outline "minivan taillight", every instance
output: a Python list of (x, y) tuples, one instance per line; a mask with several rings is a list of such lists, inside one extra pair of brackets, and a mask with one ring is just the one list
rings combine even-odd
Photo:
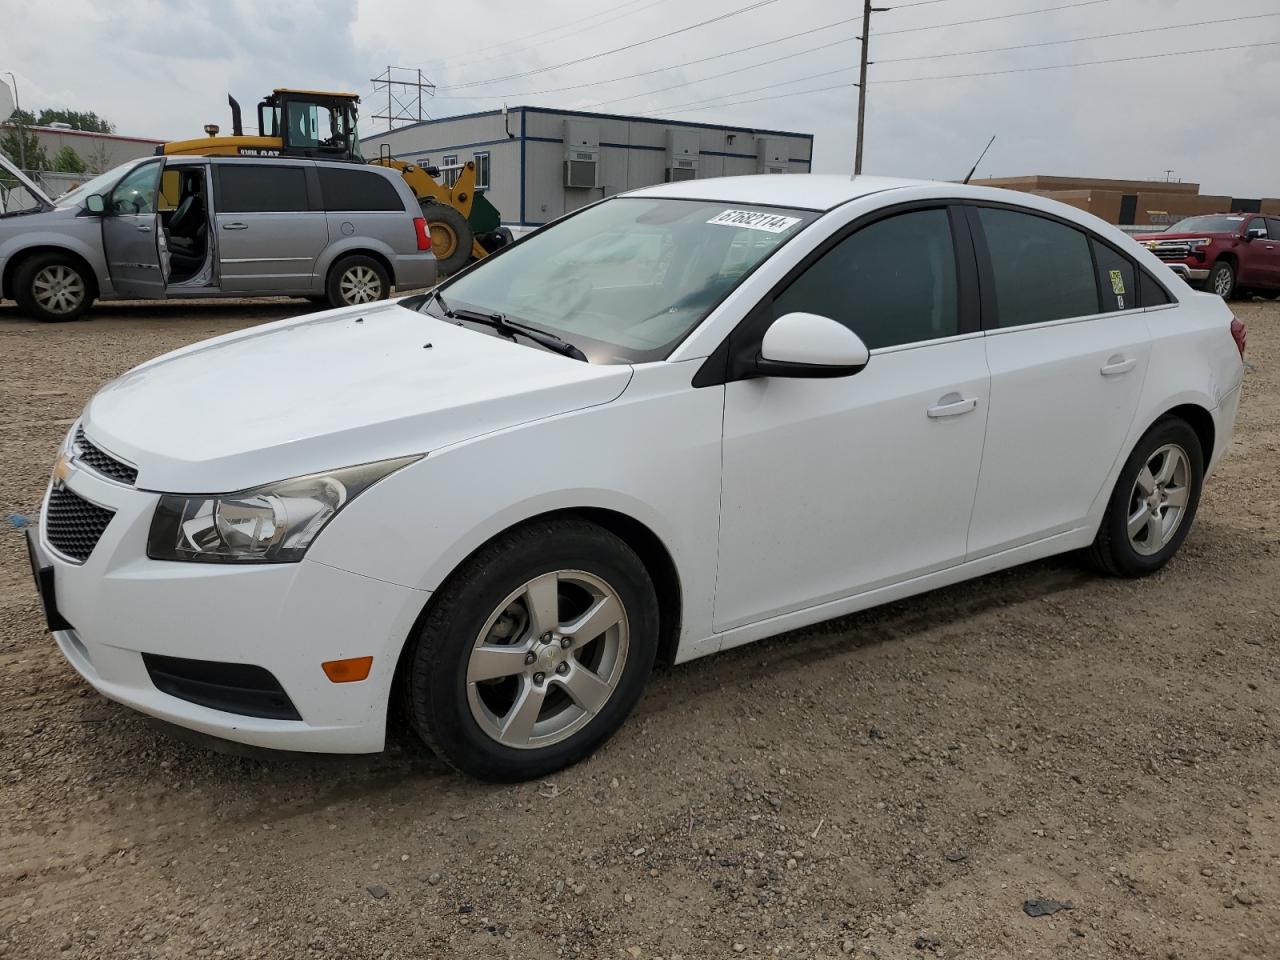
[(1231, 334), (1235, 342), (1242, 360), (1245, 353), (1247, 342), (1247, 333), (1245, 325), (1240, 319), (1233, 318), (1230, 327)]
[(417, 247), (418, 251), (427, 251), (431, 249), (431, 239), (425, 218), (419, 217), (414, 219), (414, 225), (416, 233)]

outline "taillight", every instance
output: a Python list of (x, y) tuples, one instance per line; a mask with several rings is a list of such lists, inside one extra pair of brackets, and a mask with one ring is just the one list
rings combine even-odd
[(414, 219), (414, 225), (416, 233), (417, 247), (418, 251), (427, 251), (431, 249), (431, 239), (425, 218), (419, 217)]
[(1235, 342), (1242, 360), (1245, 353), (1247, 342), (1247, 333), (1245, 325), (1240, 319), (1233, 318), (1230, 327), (1231, 334)]

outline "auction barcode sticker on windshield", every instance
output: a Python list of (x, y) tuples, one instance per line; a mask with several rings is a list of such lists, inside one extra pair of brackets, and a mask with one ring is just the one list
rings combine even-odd
[(707, 221), (708, 224), (731, 226), (763, 231), (775, 234), (784, 232), (799, 222), (801, 218), (758, 212), (739, 210), (726, 210)]

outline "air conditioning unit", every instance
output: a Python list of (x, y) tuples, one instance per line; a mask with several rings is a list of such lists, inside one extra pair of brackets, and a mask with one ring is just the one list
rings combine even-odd
[(696, 129), (672, 127), (667, 130), (666, 182), (674, 182), (697, 179), (698, 167), (700, 155), (700, 133)]
[(785, 141), (777, 138), (762, 138), (757, 139), (757, 172), (763, 174), (786, 174), (789, 170), (789, 150)]
[(599, 127), (596, 123), (575, 119), (565, 119), (565, 187), (573, 189), (594, 189), (599, 187)]

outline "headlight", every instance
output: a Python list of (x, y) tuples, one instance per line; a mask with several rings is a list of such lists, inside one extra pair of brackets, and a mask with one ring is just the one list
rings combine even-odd
[(1207, 238), (1198, 238), (1196, 239), (1192, 239), (1187, 242), (1190, 248), (1195, 249), (1208, 246), (1211, 242), (1211, 240)]
[(324, 526), (348, 503), (379, 480), (421, 458), (417, 455), (299, 477), (229, 494), (196, 496), (163, 495), (156, 509), (148, 538), (147, 554), (150, 559), (217, 562), (298, 562)]

